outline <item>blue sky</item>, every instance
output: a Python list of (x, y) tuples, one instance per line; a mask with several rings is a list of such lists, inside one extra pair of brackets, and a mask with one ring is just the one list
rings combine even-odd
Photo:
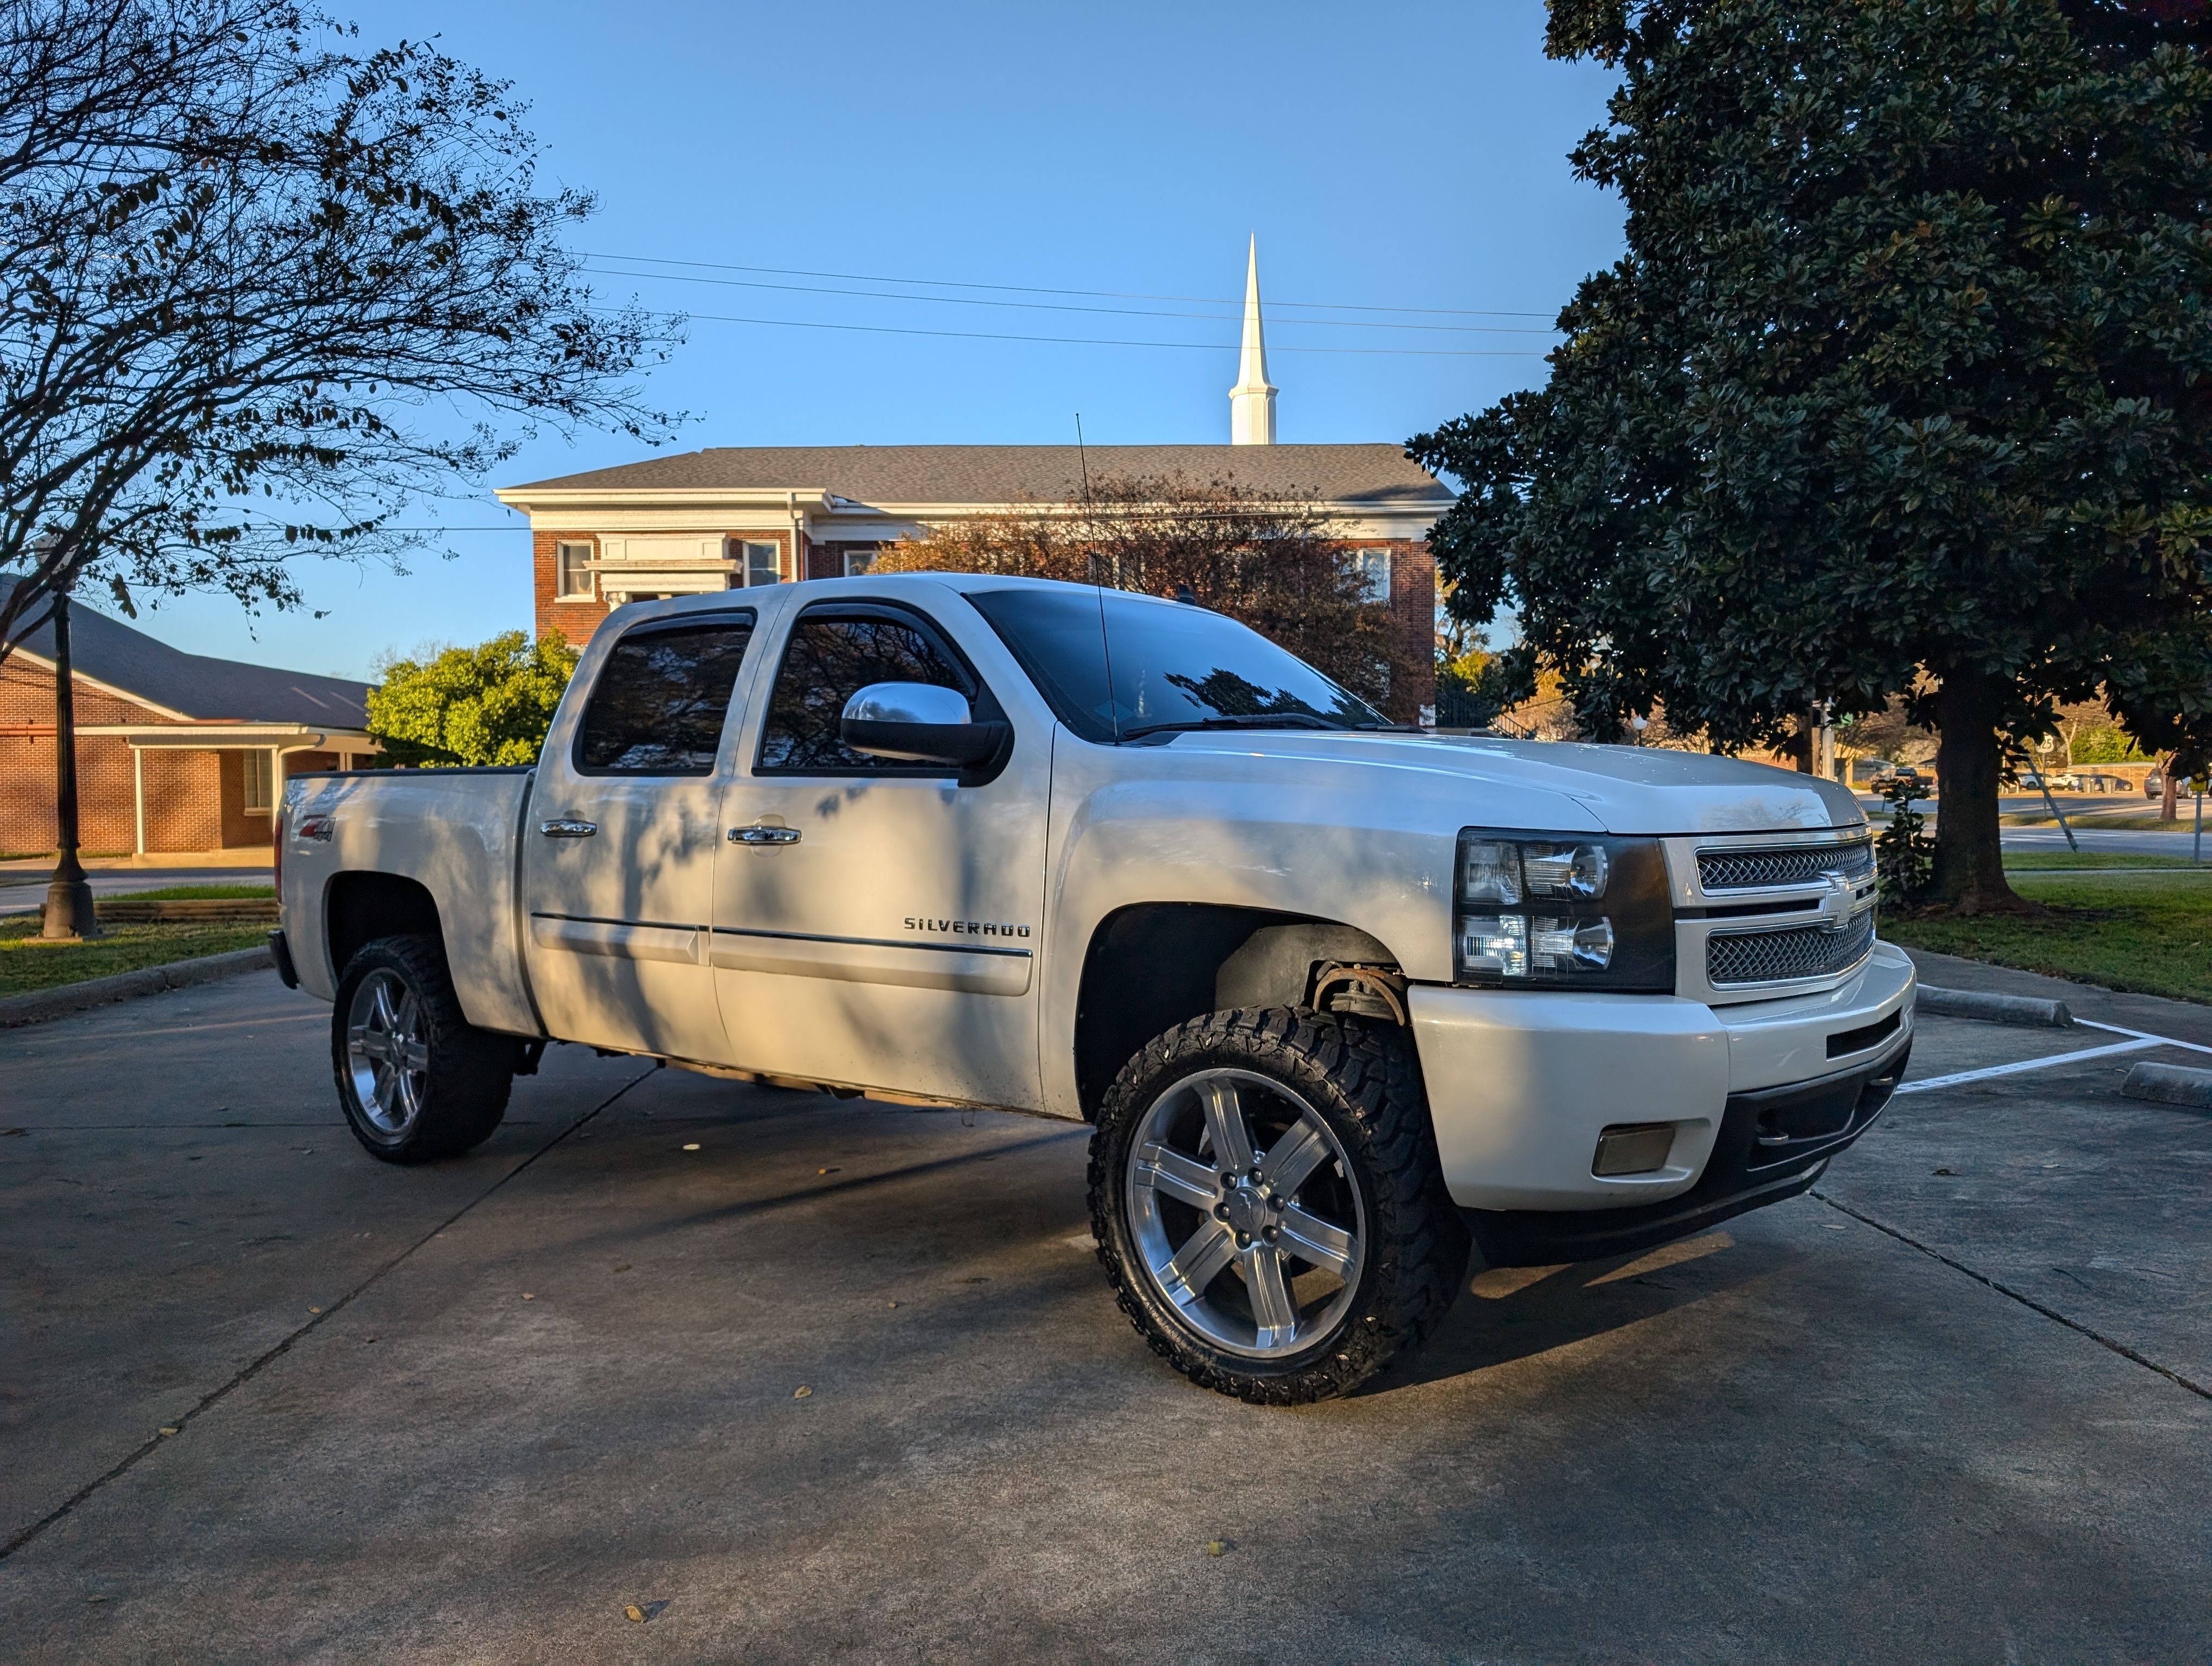
[[(1620, 251), (1618, 203), (1571, 177), (1565, 153), (1601, 115), (1608, 75), (1542, 58), (1540, 0), (1377, 8), (1135, 3), (1106, 7), (627, 4), (389, 2), (353, 9), (368, 40), (436, 34), (447, 52), (515, 82), (545, 151), (545, 178), (597, 192), (601, 212), (577, 239), (606, 295), (695, 313), (873, 330), (694, 320), (685, 344), (645, 383), (654, 404), (693, 414), (676, 445), (1073, 441), (1127, 443), (1226, 441), (1237, 325), (1242, 284), (1246, 235), (1257, 234), (1283, 441), (1395, 441), (1542, 378), (1545, 330), (1578, 278)], [(486, 491), (422, 509), (410, 524), (516, 529), (455, 532), (404, 577), (334, 563), (301, 569), (311, 604), (328, 616), (246, 614), (226, 598), (187, 599), (146, 615), (142, 625), (186, 650), (356, 676), (383, 653), (529, 625), (528, 539)], [(532, 480), (646, 455), (617, 436), (534, 441), (489, 483)], [(1162, 347), (978, 339), (994, 334), (1185, 344)]]

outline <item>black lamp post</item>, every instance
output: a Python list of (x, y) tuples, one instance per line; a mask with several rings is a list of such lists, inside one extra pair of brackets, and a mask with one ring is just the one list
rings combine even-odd
[(64, 589), (56, 590), (52, 605), (52, 624), (55, 645), (56, 708), (56, 774), (58, 860), (48, 891), (41, 935), (48, 939), (89, 938), (100, 935), (93, 897), (79, 858), (79, 813), (68, 595)]

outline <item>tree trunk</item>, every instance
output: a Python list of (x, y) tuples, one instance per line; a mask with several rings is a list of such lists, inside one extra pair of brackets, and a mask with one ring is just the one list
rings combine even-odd
[(2000, 690), (1994, 680), (1978, 671), (1946, 674), (1935, 700), (1939, 731), (1936, 844), (1929, 897), (1960, 913), (2028, 911), (2029, 905), (2012, 891), (2003, 876), (1998, 815), (2000, 754), (1996, 728)]
[(2160, 819), (2171, 821), (2178, 818), (2179, 799), (2179, 777), (2176, 768), (2180, 754), (2177, 752), (2168, 755), (2161, 766), (2163, 786)]

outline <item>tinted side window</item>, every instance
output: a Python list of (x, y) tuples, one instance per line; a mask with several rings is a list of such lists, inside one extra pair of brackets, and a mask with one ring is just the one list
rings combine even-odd
[(575, 748), (576, 768), (585, 774), (707, 775), (712, 772), (729, 701), (751, 634), (754, 618), (749, 614), (641, 627), (626, 633), (609, 655), (586, 709)]
[(969, 697), (979, 720), (996, 714), (981, 709), (979, 684), (940, 641), (920, 623), (873, 609), (810, 612), (797, 620), (771, 694), (757, 767), (764, 773), (945, 773), (941, 768), (879, 759), (848, 751), (838, 737), (844, 703), (861, 688), (879, 682), (914, 682), (954, 689)]

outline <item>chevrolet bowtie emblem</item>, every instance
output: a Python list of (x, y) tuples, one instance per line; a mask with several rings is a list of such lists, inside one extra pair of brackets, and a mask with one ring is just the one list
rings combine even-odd
[(1855, 898), (1851, 882), (1840, 873), (1831, 871), (1822, 875), (1827, 887), (1820, 903), (1822, 927), (1829, 933), (1839, 932), (1848, 925), (1851, 917)]

